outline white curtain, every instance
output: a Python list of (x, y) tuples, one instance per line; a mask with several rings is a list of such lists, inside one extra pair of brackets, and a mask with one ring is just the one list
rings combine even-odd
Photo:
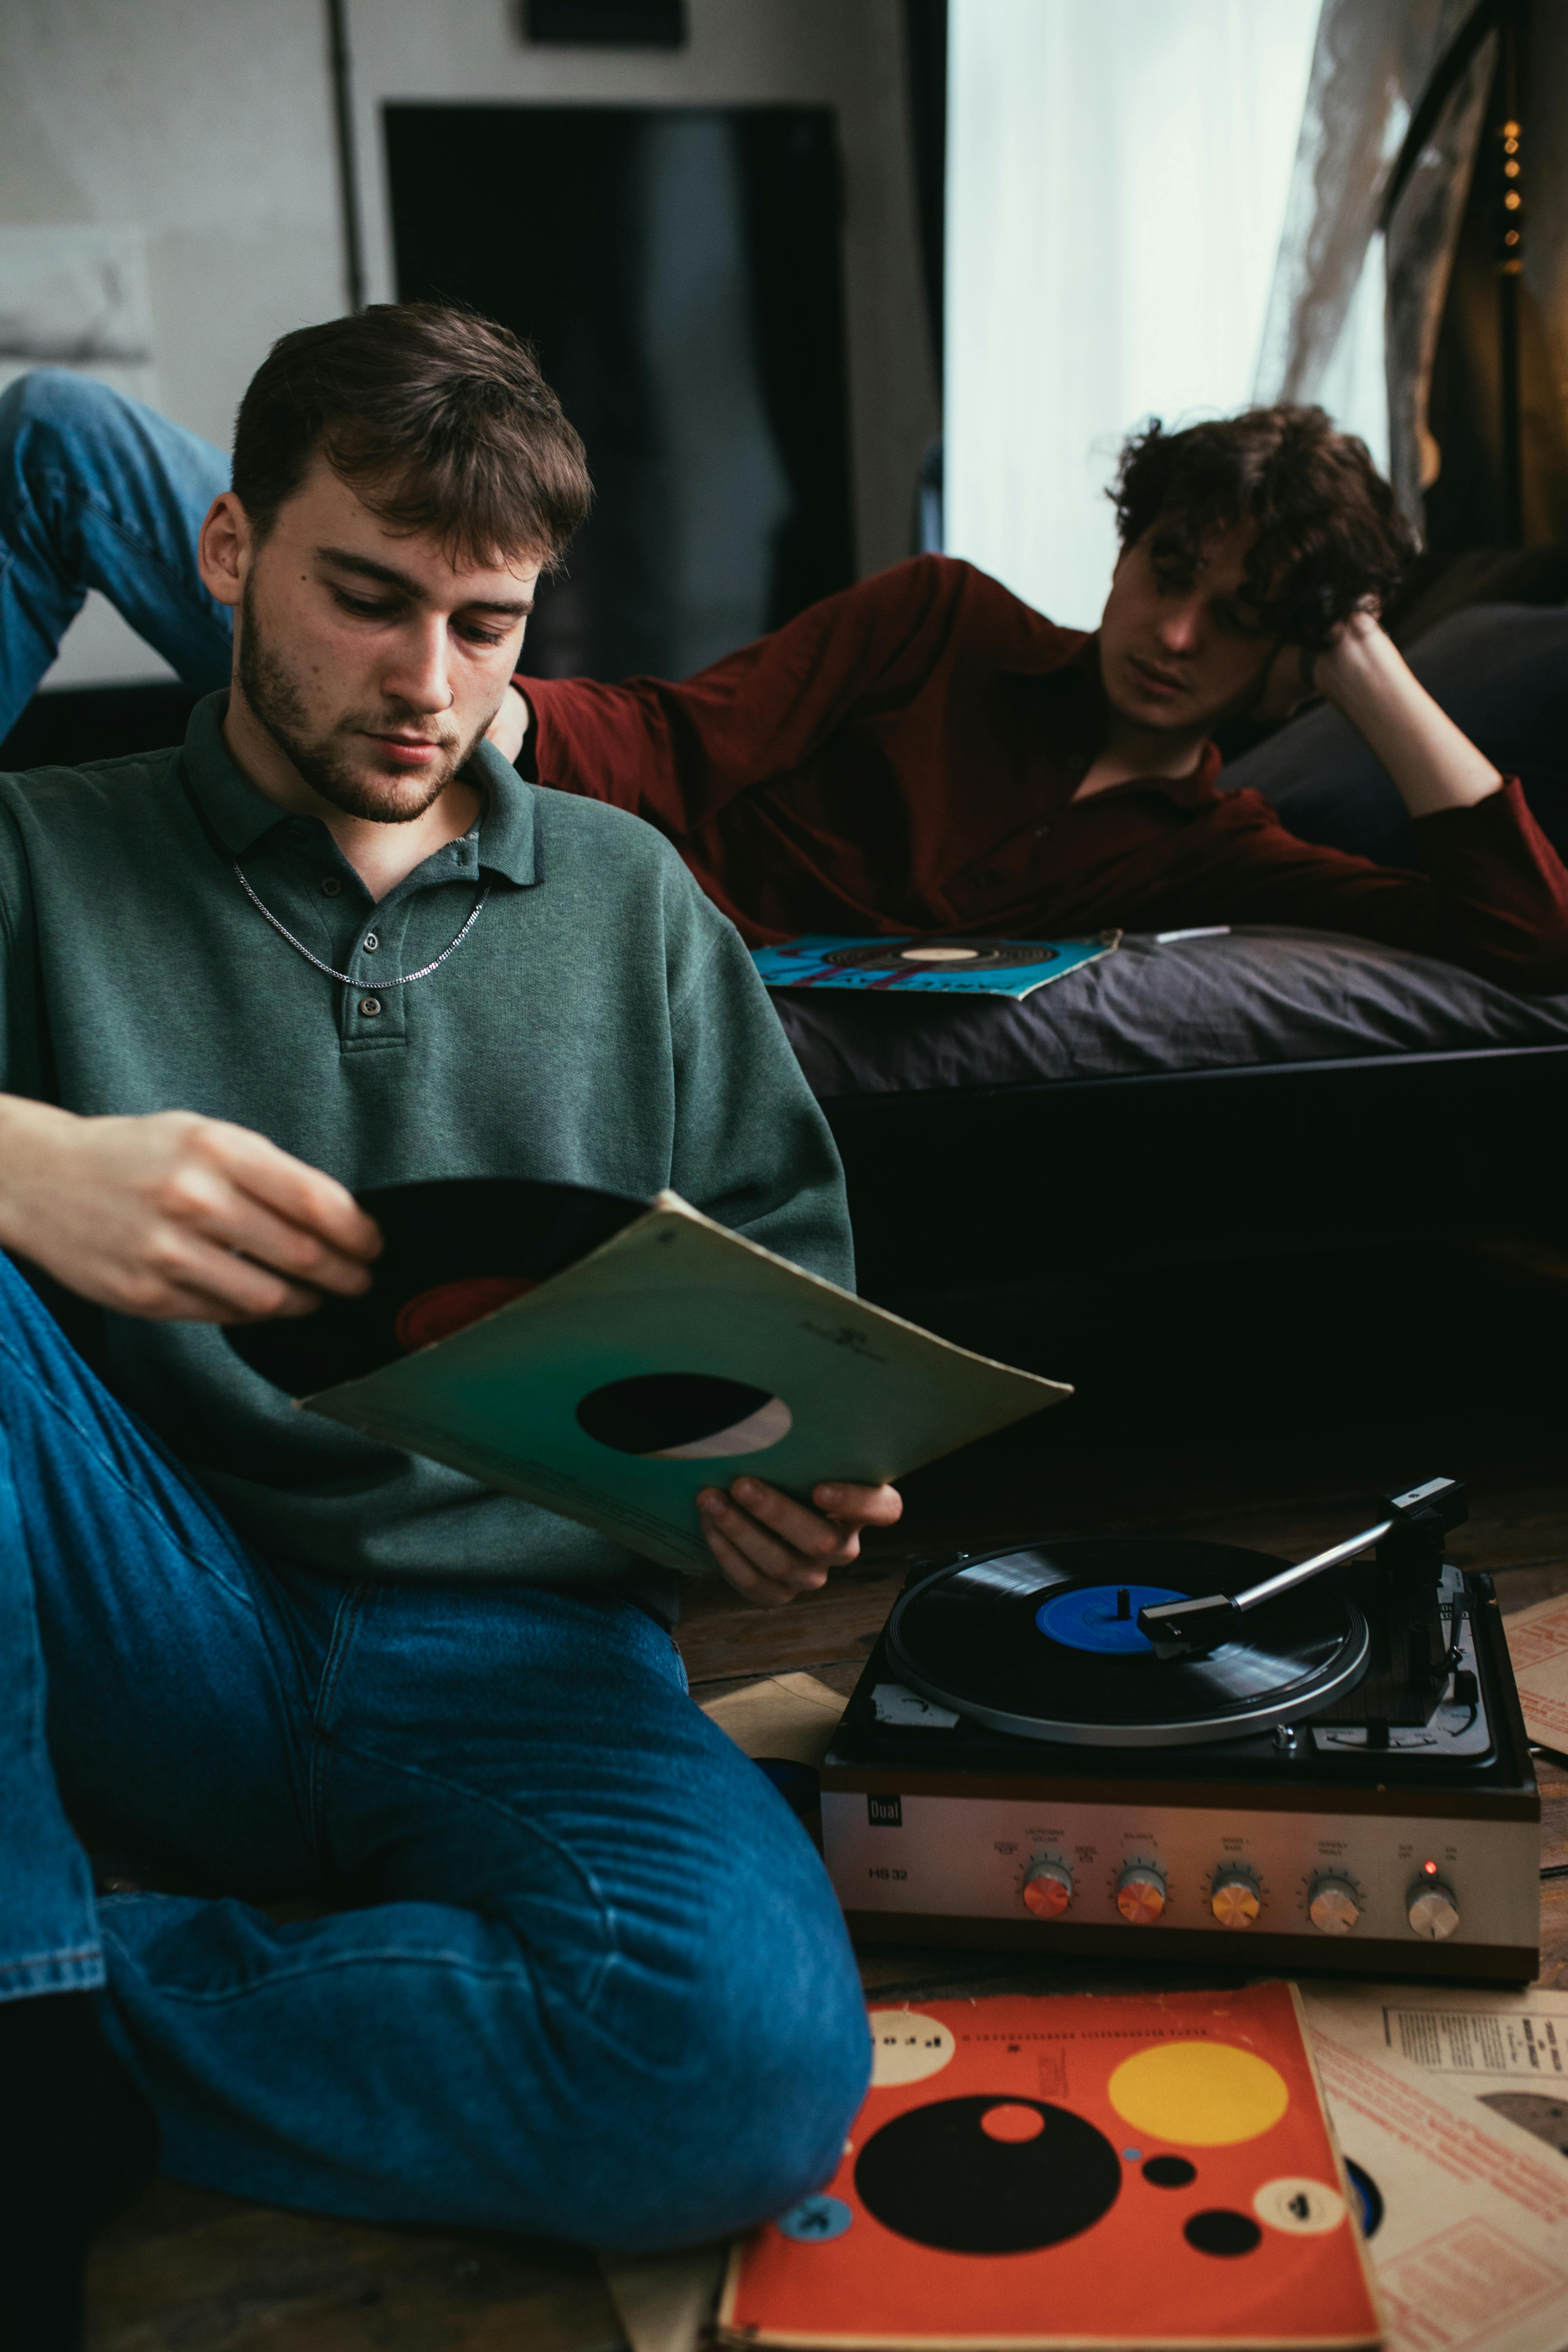
[(951, 0), (946, 306), (945, 544), (1064, 624), (1095, 625), (1116, 553), (1112, 514), (1103, 492), (1123, 435), (1152, 412), (1170, 425), (1244, 405), (1251, 396), (1304, 103), (1321, 0)]
[(1389, 179), (1434, 68), (1471, 14), (1475, 0), (1323, 0), (1256, 385), (1258, 399), (1315, 401), (1365, 440), (1376, 462), (1391, 475), (1410, 521), (1421, 528), (1423, 490), (1435, 477), (1440, 458), (1426, 425), (1426, 399), (1449, 274), (1495, 60), (1495, 36), (1489, 36), (1425, 142), (1394, 212), (1386, 239), (1379, 225)]

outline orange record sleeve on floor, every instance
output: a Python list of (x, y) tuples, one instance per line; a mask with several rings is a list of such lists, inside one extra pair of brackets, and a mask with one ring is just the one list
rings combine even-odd
[(730, 2344), (886, 2347), (1372, 2347), (1383, 2340), (1375, 2297), (1293, 1985), (1278, 1982), (1231, 1992), (1136, 1996), (990, 1997), (871, 2011), (874, 2081), (833, 2179), (739, 2244), (731, 2257), (718, 2315), (721, 2336)]

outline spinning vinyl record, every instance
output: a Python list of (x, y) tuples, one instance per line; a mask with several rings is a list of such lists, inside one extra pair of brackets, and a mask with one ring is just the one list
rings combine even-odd
[(992, 1728), (1036, 1739), (1082, 1745), (1169, 1747), (1240, 1737), (1315, 1712), (1360, 1679), (1370, 1646), (1365, 1621), (1352, 1601), (1319, 1580), (1236, 1620), (1236, 1633), (1202, 1657), (1161, 1660), (1135, 1622), (1141, 1606), (1243, 1590), (1279, 1570), (1279, 1561), (1237, 1548), (1174, 1539), (1079, 1539), (973, 1560), (937, 1574), (901, 1596), (889, 1624), (889, 1653), (899, 1675), (924, 1696)]
[[(293, 1396), (308, 1395), (374, 1370), (489, 1315), (594, 1250), (647, 1210), (648, 1202), (567, 1184), (502, 1180), (458, 1179), (377, 1188), (358, 1195), (360, 1205), (379, 1227), (384, 1243), (369, 1291), (352, 1300), (330, 1296), (309, 1316), (226, 1328), (228, 1341), (248, 1365)], [(730, 1408), (731, 1421), (756, 1406)]]

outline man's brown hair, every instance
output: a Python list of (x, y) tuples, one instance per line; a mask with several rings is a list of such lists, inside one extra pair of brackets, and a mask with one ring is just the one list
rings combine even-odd
[(395, 531), (437, 533), (453, 562), (493, 564), (525, 555), (553, 570), (587, 512), (593, 492), (582, 443), (542, 373), (531, 349), (505, 329), (464, 309), (411, 303), (380, 306), (287, 334), (274, 345), (245, 392), (237, 420), (232, 485), (258, 536), (265, 537), (282, 505), (299, 489), (318, 453)]
[(1150, 534), (1154, 561), (1191, 573), (1206, 536), (1247, 520), (1258, 527), (1245, 569), (1261, 631), (1317, 651), (1326, 647), (1336, 627), (1366, 602), (1386, 604), (1416, 551), (1416, 541), (1361, 439), (1339, 431), (1321, 407), (1279, 404), (1168, 434), (1156, 417), (1124, 444), (1111, 491), (1123, 549)]

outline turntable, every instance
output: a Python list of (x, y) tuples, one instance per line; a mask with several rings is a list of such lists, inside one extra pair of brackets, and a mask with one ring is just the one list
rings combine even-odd
[(852, 1930), (866, 1940), (964, 1944), (1125, 1957), (1157, 1947), (1171, 1961), (1528, 1981), (1538, 1972), (1540, 1803), (1491, 1581), (1444, 1562), (1445, 1536), (1467, 1516), (1463, 1487), (1437, 1477), (1384, 1502), (1377, 1522), (1295, 1566), (1234, 1547), (1168, 1538), (1072, 1539), (964, 1557), (910, 1579), (853, 1696), (821, 1772), (825, 1857)]

